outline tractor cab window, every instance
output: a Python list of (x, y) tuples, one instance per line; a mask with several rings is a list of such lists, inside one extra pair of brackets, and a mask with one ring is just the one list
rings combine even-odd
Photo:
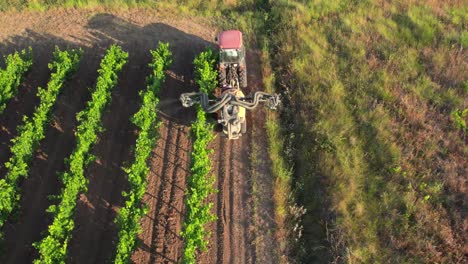
[(221, 57), (221, 61), (224, 62), (238, 62), (239, 60), (239, 52), (235, 49), (225, 49), (227, 50), (222, 50), (220, 53)]

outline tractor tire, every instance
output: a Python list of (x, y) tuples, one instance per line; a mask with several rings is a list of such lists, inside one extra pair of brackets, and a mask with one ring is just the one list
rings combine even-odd
[(223, 126), (221, 124), (217, 123), (214, 125), (214, 131), (218, 133), (222, 133), (223, 131)]
[(227, 80), (228, 84), (231, 84), (231, 81), (235, 81), (237, 79), (235, 67), (234, 69), (233, 66), (230, 66), (227, 70)]
[(245, 68), (241, 69), (239, 69), (239, 80), (241, 88), (247, 88), (247, 69)]
[(242, 134), (246, 134), (247, 131), (246, 120), (244, 120), (241, 125), (241, 132)]
[(226, 69), (224, 70), (219, 70), (218, 75), (218, 80), (219, 86), (224, 87), (226, 84)]

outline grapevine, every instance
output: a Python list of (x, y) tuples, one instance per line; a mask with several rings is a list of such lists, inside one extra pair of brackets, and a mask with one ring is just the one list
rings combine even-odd
[(5, 60), (6, 67), (4, 70), (0, 70), (0, 115), (6, 107), (6, 103), (14, 96), (15, 96), (20, 83), (25, 73), (29, 71), (32, 65), (32, 49), (30, 48), (20, 52), (16, 52), (7, 56)]
[(108, 50), (101, 64), (95, 90), (92, 95), (91, 100), (87, 103), (87, 107), (76, 116), (79, 124), (75, 133), (77, 145), (68, 160), (69, 170), (63, 173), (61, 176), (64, 186), (59, 197), (61, 203), (49, 207), (48, 211), (54, 215), (53, 223), (48, 227), (48, 234), (42, 241), (33, 244), (39, 250), (39, 258), (34, 261), (34, 263), (65, 263), (65, 259), (69, 239), (74, 228), (74, 212), (77, 202), (77, 198), (79, 194), (87, 190), (87, 180), (84, 175), (85, 168), (94, 158), (90, 152), (91, 148), (97, 140), (97, 133), (102, 130), (101, 123), (101, 117), (106, 105), (110, 102), (111, 96), (111, 92), (117, 83), (118, 79), (118, 75), (127, 61), (128, 54), (119, 47), (113, 44)]
[(53, 62), (48, 65), (52, 72), (51, 77), (46, 89), (39, 87), (37, 95), (40, 99), (40, 103), (35, 109), (33, 116), (29, 118), (24, 115), (23, 124), (18, 127), (18, 136), (12, 140), (11, 157), (5, 164), (7, 171), (5, 178), (0, 180), (0, 229), (11, 213), (18, 205), (20, 197), (18, 185), (21, 178), (27, 177), (29, 169), (29, 163), (40, 142), (45, 136), (45, 129), (51, 118), (51, 112), (58, 96), (62, 89), (65, 80), (71, 76), (76, 71), (81, 55), (81, 50), (61, 51), (57, 48), (55, 49)]
[[(187, 207), (187, 214), (183, 225), (184, 229), (182, 235), (185, 240), (184, 263), (196, 263), (196, 253), (198, 248), (203, 251), (207, 249), (208, 241), (206, 238), (209, 234), (205, 229), (205, 225), (210, 222), (216, 220), (216, 216), (210, 212), (213, 204), (205, 202), (209, 194), (215, 193), (218, 191), (212, 187), (215, 181), (214, 177), (210, 175), (211, 165), (209, 154), (214, 151), (208, 148), (209, 143), (214, 139), (212, 132), (212, 125), (207, 124), (206, 119), (206, 114), (199, 105), (197, 108), (197, 118), (191, 127), (192, 134), (194, 138), (193, 149), (191, 156), (192, 161), (191, 170), (191, 175), (188, 179), (185, 203)], [(206, 92), (213, 91), (217, 84), (217, 74), (214, 67), (216, 61), (212, 52), (209, 50), (198, 55), (194, 60), (196, 81), (199, 86), (201, 91)]]
[(118, 213), (116, 220), (119, 228), (117, 250), (115, 263), (127, 263), (134, 249), (137, 236), (141, 231), (140, 220), (147, 213), (147, 209), (141, 202), (147, 186), (147, 176), (149, 169), (147, 162), (149, 157), (158, 137), (159, 122), (157, 120), (157, 110), (159, 102), (158, 96), (162, 84), (165, 78), (164, 72), (172, 62), (169, 48), (169, 44), (160, 43), (158, 48), (151, 52), (153, 59), (149, 65), (153, 72), (151, 76), (147, 80), (147, 88), (139, 94), (142, 99), (142, 103), (138, 112), (132, 117), (131, 121), (141, 129), (136, 142), (134, 163), (131, 166), (123, 168), (128, 177), (130, 188), (130, 192), (123, 192), (123, 196), (127, 198), (124, 206)]

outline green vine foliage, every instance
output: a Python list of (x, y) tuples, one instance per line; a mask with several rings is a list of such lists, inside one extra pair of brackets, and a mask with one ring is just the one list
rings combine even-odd
[(210, 49), (205, 50), (207, 51), (202, 52), (194, 59), (195, 75), (195, 79), (200, 88), (200, 91), (210, 95), (212, 94), (217, 85), (217, 77), (218, 73), (215, 69), (214, 71), (217, 60), (217, 55)]
[(76, 116), (79, 124), (75, 133), (77, 145), (68, 160), (69, 170), (63, 173), (61, 176), (64, 186), (59, 197), (60, 201), (58, 205), (53, 205), (49, 207), (48, 211), (54, 215), (53, 223), (48, 227), (48, 234), (44, 239), (33, 244), (39, 250), (39, 258), (34, 261), (35, 264), (42, 263), (65, 263), (68, 243), (71, 233), (74, 228), (74, 212), (78, 195), (87, 190), (87, 181), (84, 175), (84, 170), (94, 158), (91, 154), (90, 151), (97, 139), (97, 133), (102, 131), (101, 122), (101, 117), (106, 105), (110, 103), (112, 89), (116, 86), (118, 79), (118, 75), (127, 61), (128, 57), (128, 53), (124, 52), (119, 46), (111, 45), (101, 63), (101, 67), (98, 71), (99, 75), (96, 85), (96, 89), (92, 94), (91, 100), (87, 103), (87, 107)]
[(19, 204), (20, 195), (18, 189), (19, 179), (27, 177), (29, 169), (29, 163), (40, 142), (45, 136), (45, 129), (49, 122), (51, 117), (51, 112), (58, 96), (62, 89), (64, 83), (77, 69), (81, 57), (82, 51), (80, 50), (60, 51), (57, 46), (53, 55), (54, 59), (48, 66), (52, 72), (51, 77), (46, 89), (39, 87), (37, 95), (40, 100), (40, 102), (31, 118), (23, 116), (23, 124), (18, 127), (18, 136), (12, 140), (11, 157), (5, 164), (7, 171), (5, 178), (0, 180), (0, 229), (11, 213)]
[[(206, 121), (206, 114), (202, 108), (198, 105), (197, 110), (197, 118), (191, 127), (192, 134), (194, 138), (193, 149), (191, 156), (191, 177), (188, 178), (185, 204), (187, 207), (187, 214), (183, 226), (183, 232), (180, 234), (185, 238), (184, 263), (196, 263), (196, 255), (197, 249), (206, 251), (208, 242), (207, 237), (210, 233), (205, 230), (205, 225), (210, 222), (216, 220), (216, 216), (211, 213), (212, 203), (207, 203), (206, 199), (210, 194), (218, 192), (213, 187), (215, 179), (213, 175), (210, 175), (211, 165), (209, 154), (214, 151), (208, 148), (209, 143), (214, 139), (212, 132), (213, 126)], [(216, 61), (212, 52), (209, 50), (200, 54), (194, 61), (196, 75), (196, 79), (201, 91), (213, 91), (217, 84), (215, 66)]]
[(14, 96), (16, 95), (18, 88), (25, 73), (29, 71), (32, 65), (32, 49), (30, 48), (8, 55), (5, 60), (6, 68), (4, 69), (0, 69), (0, 115), (6, 107), (7, 102)]
[(117, 249), (117, 253), (115, 259), (115, 263), (120, 264), (128, 263), (131, 255), (135, 248), (137, 235), (141, 232), (140, 220), (147, 212), (147, 208), (141, 202), (147, 186), (147, 176), (149, 171), (148, 160), (158, 137), (159, 122), (157, 120), (157, 110), (159, 102), (159, 93), (161, 86), (165, 79), (164, 71), (169, 67), (172, 62), (171, 58), (172, 54), (169, 49), (169, 44), (159, 43), (158, 49), (151, 51), (153, 59), (149, 65), (153, 72), (147, 79), (147, 89), (140, 92), (142, 103), (138, 112), (132, 117), (131, 121), (141, 129), (136, 142), (134, 163), (131, 166), (123, 168), (128, 177), (130, 185), (130, 191), (122, 193), (126, 200), (125, 205), (119, 212), (116, 219), (119, 228)]

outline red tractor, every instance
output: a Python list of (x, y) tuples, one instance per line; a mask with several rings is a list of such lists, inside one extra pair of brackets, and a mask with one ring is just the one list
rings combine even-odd
[(216, 39), (219, 45), (219, 54), (218, 77), (219, 85), (216, 99), (211, 100), (207, 94), (199, 92), (189, 93), (185, 93), (180, 96), (183, 107), (189, 107), (198, 102), (207, 113), (218, 113), (218, 121), (223, 127), (223, 131), (229, 139), (237, 139), (245, 133), (247, 128), (246, 109), (251, 110), (255, 108), (261, 102), (265, 102), (270, 109), (276, 109), (280, 102), (279, 95), (275, 94), (271, 95), (263, 92), (255, 92), (251, 97), (245, 97), (241, 88), (247, 88), (247, 82), (246, 53), (242, 38), (242, 33), (237, 30), (228, 30), (220, 33)]
[(226, 85), (230, 85), (229, 81), (234, 80), (237, 76), (241, 88), (244, 89), (247, 87), (247, 79), (246, 54), (242, 39), (242, 33), (237, 30), (228, 30), (220, 33), (216, 39), (219, 45), (219, 70), (218, 79), (220, 87), (225, 87)]

